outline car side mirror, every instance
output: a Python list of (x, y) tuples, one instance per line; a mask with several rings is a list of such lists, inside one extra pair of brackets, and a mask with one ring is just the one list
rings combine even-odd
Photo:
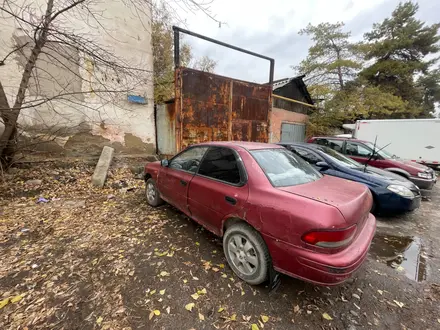
[(168, 167), (169, 163), (167, 159), (163, 159), (162, 161), (161, 159), (161, 166), (164, 167)]
[(330, 166), (324, 161), (320, 161), (321, 162), (317, 162), (315, 165), (321, 169), (319, 170), (326, 170), (330, 168)]

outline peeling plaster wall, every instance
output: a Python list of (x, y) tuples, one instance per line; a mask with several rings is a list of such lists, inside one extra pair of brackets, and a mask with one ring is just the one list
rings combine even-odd
[[(22, 131), (21, 138), (28, 144), (33, 144), (38, 141), (47, 141), (30, 148), (37, 150), (65, 155), (99, 154), (104, 145), (114, 146), (118, 153), (155, 153), (155, 133), (152, 78), (153, 64), (151, 41), (151, 11), (147, 6), (143, 6), (143, 13), (126, 6), (123, 1), (109, 0), (103, 2), (92, 3), (91, 10), (98, 13), (99, 24), (89, 17), (84, 17), (75, 12), (69, 13), (59, 21), (62, 27), (92, 39), (100, 46), (123, 60), (131, 66), (145, 70), (136, 77), (140, 82), (130, 94), (142, 96), (147, 100), (147, 104), (137, 104), (128, 102), (126, 92), (113, 94), (111, 103), (96, 93), (82, 94), (97, 87), (81, 79), (93, 80), (100, 79), (110, 91), (120, 89), (121, 77), (117, 76), (113, 70), (101, 71), (91, 60), (71, 47), (50, 43), (37, 62), (38, 68), (33, 73), (26, 98), (27, 102), (66, 93), (61, 99), (32, 108), (22, 109), (19, 120)], [(4, 13), (0, 13), (2, 24), (0, 31), (0, 59), (17, 46), (30, 42), (23, 50), (25, 54), (29, 54), (32, 44), (29, 31), (23, 30), (21, 25)], [(14, 53), (0, 69), (0, 78), (11, 106), (14, 102), (23, 72), (26, 59), (24, 54)], [(45, 9), (46, 1), (42, 0), (29, 1), (19, 0), (16, 4), (22, 3), (30, 6), (33, 16), (39, 17)]]

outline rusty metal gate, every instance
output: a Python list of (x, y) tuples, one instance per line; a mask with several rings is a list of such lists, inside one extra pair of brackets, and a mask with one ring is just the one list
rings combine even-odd
[(270, 85), (263, 85), (241, 81), (197, 70), (181, 67), (176, 70), (176, 91), (175, 106), (177, 116), (176, 131), (176, 138), (177, 150), (181, 150), (191, 144), (209, 141), (225, 141), (232, 140), (268, 142), (269, 113), (271, 106), (271, 95), (272, 89)]
[[(209, 141), (219, 141), (240, 140), (245, 141), (268, 142), (269, 120), (269, 115), (272, 105), (272, 87), (274, 72), (274, 59), (186, 30), (174, 26), (175, 97), (175, 142), (177, 152), (191, 144)], [(269, 82), (265, 84), (258, 84), (225, 77), (180, 66), (180, 32), (189, 35), (241, 52), (270, 61), (269, 74)]]

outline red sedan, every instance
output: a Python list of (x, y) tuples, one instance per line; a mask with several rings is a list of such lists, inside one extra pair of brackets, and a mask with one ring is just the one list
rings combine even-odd
[(375, 217), (369, 213), (372, 205), (372, 197), (368, 188), (364, 185), (338, 178), (322, 175), (297, 156), (280, 146), (268, 144), (247, 142), (211, 142), (191, 146), (168, 161), (150, 163), (145, 166), (146, 194), (148, 203), (155, 207), (165, 201), (175, 206), (194, 220), (223, 239), (223, 247), (228, 263), (237, 276), (251, 284), (265, 283), (274, 270), (291, 276), (318, 284), (333, 285), (343, 282), (355, 272), (365, 259), (375, 232)]

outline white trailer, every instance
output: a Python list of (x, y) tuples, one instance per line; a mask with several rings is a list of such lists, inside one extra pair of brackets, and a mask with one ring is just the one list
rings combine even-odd
[(353, 133), (353, 137), (360, 140), (364, 140), (374, 142), (377, 136), (377, 145), (383, 147), (388, 144), (385, 150), (401, 158), (410, 160), (425, 164), (434, 167), (438, 167), (440, 163), (440, 119), (396, 119), (394, 120), (358, 120)]

